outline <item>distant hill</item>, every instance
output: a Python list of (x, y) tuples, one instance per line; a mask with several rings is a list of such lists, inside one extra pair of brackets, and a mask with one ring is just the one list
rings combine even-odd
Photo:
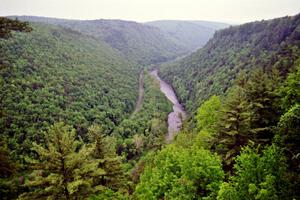
[(213, 35), (216, 30), (224, 28), (230, 25), (224, 23), (203, 21), (173, 21), (166, 20), (149, 22), (144, 24), (131, 21), (117, 20), (108, 20), (104, 19), (94, 20), (70, 20), (53, 18), (29, 16), (18, 16), (18, 19), (33, 22), (43, 22), (63, 26), (94, 37), (107, 43), (124, 54), (129, 59), (142, 65), (154, 64), (164, 62), (189, 53), (206, 44), (206, 43)]
[(169, 20), (162, 20), (149, 22), (145, 24), (157, 27), (163, 31), (178, 44), (182, 46), (189, 51), (193, 51), (205, 45), (208, 41), (213, 35), (215, 31), (221, 29), (225, 28), (229, 26), (229, 24), (222, 23), (218, 22), (202, 21), (189, 21)]
[(95, 20), (70, 20), (29, 16), (18, 16), (18, 19), (33, 22), (43, 22), (63, 26), (94, 37), (97, 39), (102, 40), (121, 52), (129, 59), (143, 65), (147, 65), (166, 61), (188, 52), (188, 50), (170, 38), (162, 31), (158, 28), (130, 21), (116, 20), (107, 20), (103, 19)]
[(300, 56), (300, 14), (292, 17), (286, 17), (270, 20), (253, 22), (238, 26), (233, 26), (216, 32), (213, 37), (203, 48), (188, 56), (171, 64), (167, 64), (161, 67), (161, 75), (171, 83), (172, 83), (178, 94), (181, 99), (190, 111), (196, 107), (207, 98), (214, 94), (220, 94), (226, 91), (233, 83), (239, 72), (243, 70), (249, 71), (259, 67), (269, 71), (272, 66), (276, 68), (283, 74), (287, 73), (294, 65), (296, 61)]

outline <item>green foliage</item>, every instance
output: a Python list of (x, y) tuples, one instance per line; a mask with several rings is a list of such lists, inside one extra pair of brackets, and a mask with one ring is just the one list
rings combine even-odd
[[(199, 147), (203, 147), (207, 149), (210, 149), (213, 144), (214, 138), (217, 133), (217, 125), (219, 122), (221, 114), (221, 102), (219, 97), (214, 95), (207, 100), (198, 108), (196, 116), (195, 115), (196, 121), (196, 127), (198, 134), (193, 138), (191, 138), (187, 139), (191, 141), (195, 140), (195, 142)], [(184, 143), (190, 143), (181, 138), (180, 140), (179, 137), (177, 141), (182, 140), (184, 140)], [(188, 138), (187, 134), (182, 133), (184, 137)]]
[[(162, 71), (167, 80), (172, 83), (180, 97), (190, 111), (203, 102), (192, 119), (195, 124), (188, 124), (171, 145), (164, 145), (167, 128), (166, 118), (172, 108), (171, 104), (160, 91), (158, 82), (145, 72), (144, 83), (144, 99), (138, 112), (133, 112), (138, 89), (138, 76), (140, 69), (135, 62), (145, 64), (161, 62), (181, 53), (176, 45), (170, 50), (171, 43), (155, 29), (128, 22), (106, 20), (86, 21), (29, 18), (33, 20), (46, 21), (55, 25), (36, 23), (31, 24), (34, 29), (30, 34), (11, 33), (10, 30), (23, 30), (26, 24), (4, 18), (0, 18), (0, 26), (4, 26), (4, 35), (14, 37), (0, 40), (1, 87), (0, 102), (1, 109), (0, 116), (1, 141), (0, 154), (0, 196), (5, 199), (15, 199), (21, 192), (20, 199), (127, 199), (131, 198), (146, 199), (290, 199), (299, 197), (299, 151), (300, 111), (299, 68), (290, 74), (299, 59), (299, 29), (300, 15), (267, 21), (250, 23), (233, 27), (217, 32), (212, 40), (202, 49), (176, 63), (163, 66)], [(118, 154), (128, 162), (124, 166)], [(225, 182), (223, 169), (228, 172)], [(64, 125), (55, 121), (62, 121), (71, 126)], [(134, 61), (129, 62), (121, 53)], [(30, 169), (25, 160), (32, 164)], [(223, 166), (219, 157), (223, 157)], [(236, 80), (237, 73), (242, 72)], [(223, 99), (222, 93), (227, 93)]]
[[(299, 180), (298, 171), (299, 162), (298, 135), (299, 131), (298, 78), (298, 71), (290, 74), (283, 85), (283, 80), (299, 58), (299, 49), (297, 45), (300, 15), (264, 22), (250, 23), (242, 26), (234, 27), (218, 32), (213, 40), (202, 49), (188, 57), (183, 59), (172, 65), (167, 65), (162, 68), (163, 74), (172, 82), (183, 101), (192, 110), (197, 103), (207, 99), (197, 110), (196, 119), (196, 124), (189, 126), (195, 129), (190, 133), (186, 129), (176, 137), (174, 145), (168, 146), (159, 152), (146, 167), (141, 177), (141, 182), (137, 185), (135, 194), (137, 199), (194, 199), (204, 197), (198, 192), (204, 190), (195, 188), (193, 170), (197, 171), (197, 175), (202, 173), (194, 169), (191, 161), (195, 158), (188, 153), (191, 150), (207, 148), (217, 152), (223, 157), (223, 167), (228, 174), (228, 182), (223, 182), (219, 191), (219, 185), (212, 190), (211, 198), (236, 200), (243, 199), (290, 199), (298, 197)], [(220, 99), (212, 95), (229, 91), (221, 105)], [(275, 139), (281, 146), (272, 145), (266, 146), (272, 142), (276, 125), (277, 135)], [(284, 37), (278, 38), (270, 29), (277, 31), (285, 30)], [(268, 35), (270, 41), (258, 42), (259, 38), (263, 38)], [(236, 80), (235, 79), (239, 71), (246, 69), (242, 75)], [(206, 162), (200, 159), (206, 157), (198, 154), (197, 158), (202, 164)], [(181, 165), (187, 160), (188, 165)], [(213, 192), (218, 193), (218, 197), (214, 196)], [(212, 147), (211, 141), (216, 141)], [(264, 29), (263, 24), (269, 27)], [(230, 86), (235, 83), (234, 88)], [(282, 110), (286, 112), (282, 114)]]
[(300, 148), (298, 144), (300, 143), (299, 133), (300, 129), (300, 104), (296, 104), (288, 110), (284, 115), (282, 115), (278, 124), (278, 129), (279, 135), (280, 135), (286, 149), (291, 155), (290, 158), (295, 159), (299, 160), (300, 152)]
[(275, 94), (275, 88), (280, 82), (274, 77), (279, 75), (273, 75), (273, 81), (267, 73), (264, 73), (262, 69), (255, 69), (250, 74), (249, 79), (244, 87), (245, 91), (246, 98), (249, 104), (249, 108), (252, 112), (251, 119), (251, 130), (255, 135), (255, 141), (262, 143), (270, 142), (273, 137), (272, 127), (275, 126), (278, 120), (279, 113), (277, 107), (273, 104), (277, 102), (276, 101), (277, 96)]
[(248, 79), (242, 74), (236, 81), (237, 85), (230, 90), (224, 104), (223, 113), (218, 128), (218, 136), (216, 142), (216, 148), (218, 152), (224, 155), (225, 167), (226, 171), (232, 169), (234, 158), (239, 152), (242, 147), (248, 144), (249, 140), (254, 141), (256, 145), (262, 144), (263, 145), (271, 143), (274, 135), (274, 128), (279, 120), (280, 115), (279, 104), (280, 100), (277, 91), (282, 83), (282, 78), (275, 69), (268, 73), (264, 73), (262, 69), (254, 69), (249, 75)]
[(136, 195), (137, 199), (191, 199), (204, 198), (202, 199), (214, 198), (224, 175), (221, 166), (220, 161), (216, 155), (212, 155), (209, 151), (195, 147), (187, 149), (173, 145), (170, 145), (158, 152), (153, 161), (145, 169), (141, 177), (141, 181), (136, 188)]
[(280, 95), (282, 98), (282, 104), (281, 102), (282, 107), (284, 110), (288, 110), (291, 106), (295, 105), (295, 104), (300, 102), (300, 66), (299, 64), (295, 72), (289, 74), (289, 75), (285, 81), (284, 85), (280, 88)]
[(16, 19), (17, 20), (13, 20), (5, 17), (0, 17), (0, 38), (8, 39), (8, 38), (12, 36), (12, 31), (25, 32), (30, 32), (32, 29), (27, 22), (22, 22)]
[(19, 176), (10, 176), (12, 177), (5, 178), (1, 178), (0, 181), (0, 195), (1, 199), (6, 200), (8, 200), (17, 199), (19, 194), (24, 192), (28, 189), (22, 187), (22, 184), (24, 180), (24, 178), (23, 176), (17, 177)]
[(300, 194), (298, 189), (300, 185), (300, 168), (299, 170), (300, 162), (300, 146), (299, 148), (300, 139), (299, 135), (300, 131), (300, 104), (296, 104), (287, 111), (287, 112), (282, 115), (278, 124), (277, 131), (276, 140), (279, 144), (284, 150), (285, 154), (288, 159), (288, 166), (289, 172), (288, 176), (291, 186), (288, 194), (292, 194), (295, 199), (299, 198)]
[(162, 66), (160, 71), (163, 78), (173, 85), (180, 99), (184, 104), (188, 111), (194, 110), (205, 100), (214, 95), (220, 95), (227, 91), (234, 83), (234, 81), (240, 71), (245, 70), (247, 73), (253, 69), (263, 67), (269, 72), (274, 65), (279, 70), (281, 74), (287, 74), (300, 56), (299, 41), (300, 14), (292, 17), (286, 17), (264, 21), (248, 23), (243, 25), (230, 27), (216, 32), (214, 36), (205, 46), (189, 56), (171, 63)]
[(125, 181), (124, 172), (122, 168), (122, 164), (120, 159), (116, 153), (116, 141), (113, 140), (113, 138), (103, 135), (101, 128), (98, 126), (94, 125), (89, 128), (89, 139), (91, 143), (95, 143), (94, 149), (91, 155), (93, 159), (98, 160), (98, 168), (103, 169), (104, 173), (100, 174), (98, 177), (94, 178), (93, 184), (94, 186), (103, 185), (107, 187), (116, 191), (117, 190), (125, 185)]
[(97, 39), (100, 42), (104, 41), (112, 47), (122, 53), (127, 59), (138, 63), (139, 64), (144, 66), (152, 64), (159, 63), (172, 59), (187, 52), (180, 44), (179, 44), (159, 29), (158, 28), (130, 21), (116, 20), (108, 20), (104, 19), (96, 20), (70, 20), (36, 17), (25, 17), (20, 17), (20, 19), (33, 22), (39, 22), (48, 23), (65, 27), (77, 31), (86, 35), (90, 35)]
[(104, 134), (111, 134), (115, 127), (119, 125), (123, 119), (128, 118), (130, 113), (133, 109), (137, 94), (138, 76), (139, 69), (133, 64), (124, 59), (121, 55), (106, 44), (72, 30), (56, 26), (39, 24), (31, 24), (34, 30), (29, 34), (14, 34), (14, 37), (8, 40), (0, 40), (1, 51), (6, 55), (0, 59), (6, 67), (0, 71), (1, 77), (1, 83), (0, 104), (1, 108), (0, 127), (2, 134), (9, 136), (8, 147), (14, 150), (14, 157), (18, 158), (23, 154), (27, 154), (31, 146), (31, 141), (43, 142), (44, 137), (39, 130), (45, 130), (56, 121), (63, 121), (75, 127), (78, 134), (84, 137), (89, 126), (94, 123), (101, 124)]
[(284, 174), (286, 170), (286, 165), (284, 157), (280, 148), (274, 145), (272, 145), (263, 150), (262, 154), (259, 154), (257, 150), (250, 147), (249, 146), (244, 148), (241, 153), (236, 159), (236, 163), (234, 167), (235, 171), (235, 175), (231, 177), (228, 183), (226, 182), (223, 183), (218, 194), (218, 200), (222, 200), (259, 199), (273, 199), (282, 199), (283, 196), (287, 197), (285, 193), (286, 183), (284, 178)]
[(127, 200), (129, 199), (128, 195), (120, 193), (121, 192), (116, 192), (112, 190), (106, 189), (108, 190), (106, 190), (100, 194), (99, 195), (95, 195), (89, 198), (89, 200)]
[(249, 139), (254, 136), (252, 136), (250, 130), (250, 118), (251, 114), (249, 110), (244, 91), (240, 87), (236, 87), (231, 90), (226, 99), (224, 105), (221, 118), (219, 122), (219, 127), (217, 139), (216, 149), (223, 157), (225, 165), (227, 170), (231, 169), (233, 165), (233, 161), (234, 157), (238, 154), (242, 146), (248, 143)]
[(99, 160), (90, 158), (95, 149), (94, 145), (88, 145), (84, 144), (80, 141), (75, 139), (75, 130), (68, 126), (66, 126), (62, 123), (57, 123), (52, 126), (47, 135), (46, 144), (46, 148), (33, 142), (33, 146), (32, 150), (38, 155), (38, 159), (34, 160), (30, 159), (34, 169), (28, 180), (26, 180), (25, 185), (30, 188), (30, 192), (24, 193), (18, 199), (32, 199), (49, 198), (54, 199), (58, 198), (63, 199), (81, 199), (85, 198), (99, 190), (103, 189), (101, 185), (97, 187), (92, 187), (95, 178), (105, 174), (105, 171), (101, 168), (99, 168)]
[(210, 132), (215, 132), (215, 127), (214, 127), (218, 121), (220, 116), (221, 102), (219, 97), (214, 95), (211, 97), (206, 101), (198, 108), (196, 117), (197, 121), (197, 128), (200, 130), (206, 130)]
[(168, 99), (164, 95), (160, 90), (160, 87), (158, 82), (146, 72), (144, 79), (144, 95), (142, 104), (141, 108), (138, 112), (133, 114), (130, 118), (123, 120), (119, 126), (115, 130), (113, 134), (119, 137), (124, 138), (128, 138), (118, 146), (119, 153), (123, 153), (129, 159), (135, 159), (139, 157), (143, 151), (143, 150), (157, 148), (163, 144), (165, 139), (165, 134), (167, 131), (167, 124), (166, 120), (168, 113), (172, 111), (172, 106)]

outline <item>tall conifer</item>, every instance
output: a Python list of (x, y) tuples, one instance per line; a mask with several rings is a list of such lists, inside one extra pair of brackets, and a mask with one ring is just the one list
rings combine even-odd
[(38, 158), (35, 160), (31, 160), (34, 170), (25, 184), (32, 190), (19, 196), (19, 199), (60, 199), (64, 200), (77, 199), (82, 199), (86, 198), (91, 194), (96, 193), (93, 187), (93, 181), (95, 177), (98, 177), (104, 174), (104, 170), (98, 167), (99, 160), (95, 159), (90, 159), (90, 156), (94, 149), (94, 146), (89, 146), (82, 143), (82, 142), (75, 139), (75, 130), (70, 127), (65, 125), (62, 123), (55, 123), (47, 133), (46, 146), (44, 146), (34, 143), (32, 150), (36, 153)]

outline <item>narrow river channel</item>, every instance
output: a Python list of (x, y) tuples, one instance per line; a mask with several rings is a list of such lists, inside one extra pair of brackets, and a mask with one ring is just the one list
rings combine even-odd
[(186, 117), (186, 113), (183, 107), (179, 102), (177, 97), (171, 85), (170, 85), (161, 79), (158, 75), (158, 70), (156, 69), (150, 72), (150, 74), (160, 82), (160, 89), (171, 102), (172, 102), (173, 106), (173, 112), (169, 113), (168, 118), (168, 133), (166, 138), (168, 142), (169, 141), (173, 140), (174, 136), (179, 132), (182, 126), (182, 122)]

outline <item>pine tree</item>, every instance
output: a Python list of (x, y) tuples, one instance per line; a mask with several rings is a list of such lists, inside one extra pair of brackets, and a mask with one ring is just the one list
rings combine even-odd
[(60, 199), (64, 200), (77, 199), (82, 199), (87, 198), (90, 194), (94, 194), (98, 188), (92, 187), (94, 178), (104, 174), (104, 170), (98, 167), (99, 160), (95, 159), (91, 159), (91, 154), (94, 150), (94, 146), (89, 146), (82, 143), (82, 142), (75, 139), (75, 130), (61, 123), (55, 123), (47, 133), (46, 144), (45, 148), (41, 145), (34, 143), (32, 150), (37, 153), (38, 158), (34, 160), (30, 160), (33, 165), (33, 171), (28, 181), (25, 182), (25, 186), (29, 187), (30, 191), (19, 196), (19, 199)]
[(243, 89), (239, 87), (235, 87), (228, 95), (224, 105), (224, 109), (222, 110), (221, 119), (219, 123), (219, 127), (217, 139), (216, 143), (217, 143), (216, 149), (223, 157), (224, 162), (226, 170), (231, 170), (233, 165), (233, 160), (235, 156), (239, 154), (241, 147), (247, 144), (249, 140), (252, 136), (250, 130), (250, 113), (248, 109), (248, 104), (245, 98), (245, 95)]
[(95, 148), (92, 154), (92, 158), (99, 160), (98, 167), (104, 170), (104, 173), (98, 177), (95, 177), (94, 181), (94, 185), (102, 185), (109, 188), (114, 190), (118, 190), (124, 183), (124, 174), (121, 163), (120, 158), (117, 156), (115, 146), (115, 141), (113, 141), (113, 138), (104, 136), (102, 133), (101, 127), (97, 126), (98, 125), (94, 125), (89, 128), (89, 141), (95, 143)]
[(264, 144), (269, 143), (273, 137), (272, 129), (276, 124), (278, 120), (278, 114), (275, 108), (274, 104), (276, 97), (273, 86), (273, 82), (263, 70), (264, 69), (257, 69), (252, 72), (248, 81), (244, 88), (247, 100), (249, 103), (249, 107), (252, 113), (251, 120), (251, 129), (254, 134), (255, 132), (255, 142)]

